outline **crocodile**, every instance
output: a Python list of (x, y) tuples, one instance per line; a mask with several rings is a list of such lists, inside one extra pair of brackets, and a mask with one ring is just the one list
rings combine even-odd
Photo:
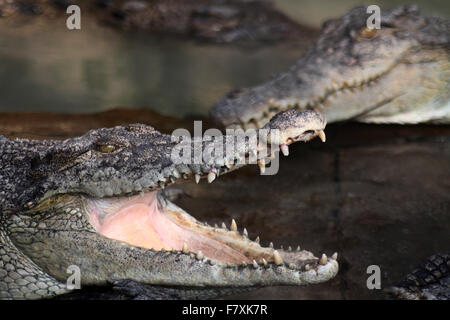
[[(149, 126), (141, 124), (94, 129), (81, 136), (64, 140), (44, 140), (10, 139), (0, 136), (0, 283), (0, 299), (33, 299), (59, 297), (72, 294), (67, 283), (71, 268), (78, 268), (81, 276), (81, 287), (118, 288), (125, 292), (134, 291), (145, 292), (145, 298), (210, 298), (259, 287), (278, 285), (303, 285), (324, 282), (334, 277), (338, 271), (337, 254), (316, 256), (302, 248), (276, 250), (273, 245), (261, 246), (259, 238), (250, 241), (246, 228), (239, 232), (236, 222), (232, 219), (231, 226), (211, 226), (196, 219), (170, 201), (164, 194), (166, 188), (176, 183), (204, 179), (211, 183), (219, 176), (244, 166), (252, 154), (273, 155), (283, 146), (299, 141), (308, 141), (317, 136), (325, 140), (324, 130), (326, 122), (322, 115), (314, 111), (301, 112), (290, 110), (278, 114), (263, 128), (268, 133), (267, 138), (258, 138), (256, 146), (250, 143), (250, 138), (239, 144), (230, 152), (212, 155), (209, 162), (192, 163), (175, 161), (174, 155), (186, 137), (163, 134)], [(202, 150), (224, 143), (236, 135), (226, 135), (224, 140), (199, 141)], [(183, 146), (195, 153), (196, 142), (189, 141)], [(272, 136), (271, 132), (279, 132), (278, 136)]]
[(82, 15), (108, 26), (127, 31), (135, 30), (156, 34), (169, 34), (188, 37), (207, 42), (222, 43), (231, 43), (262, 42), (269, 43), (292, 40), (301, 41), (314, 35), (316, 30), (312, 28), (298, 24), (276, 8), (271, 0), (154, 0), (150, 1), (104, 0), (91, 1), (83, 0), (27, 0), (18, 1), (12, 1), (0, 2), (0, 17), (15, 19), (19, 16), (34, 17), (45, 17), (46, 19), (67, 18), (66, 10), (71, 4), (79, 5)]
[(265, 83), (249, 88), (235, 90), (220, 98), (210, 110), (210, 116), (220, 125), (228, 127), (260, 128), (277, 112), (294, 108), (298, 110), (314, 109), (324, 114), (328, 123), (349, 120), (354, 120), (369, 123), (415, 124), (424, 122), (433, 123), (450, 123), (450, 19), (437, 16), (423, 16), (417, 6), (411, 5), (388, 10), (381, 10), (380, 29), (368, 27), (366, 22), (369, 17), (366, 6), (360, 6), (352, 9), (341, 17), (324, 22), (317, 40), (288, 70), (277, 75)]
[(417, 268), (407, 275), (398, 285), (385, 290), (391, 298), (405, 300), (450, 300), (450, 254), (436, 254), (430, 257)]

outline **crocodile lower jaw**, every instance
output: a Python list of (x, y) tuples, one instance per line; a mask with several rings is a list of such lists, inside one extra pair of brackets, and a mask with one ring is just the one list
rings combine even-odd
[(259, 238), (254, 241), (250, 240), (245, 227), (242, 234), (238, 231), (236, 223), (233, 219), (229, 230), (225, 225), (212, 227), (205, 223), (201, 223), (177, 206), (165, 199), (155, 191), (148, 191), (142, 194), (129, 197), (116, 197), (93, 199), (88, 200), (87, 210), (90, 222), (98, 233), (108, 238), (121, 241), (130, 245), (158, 251), (170, 251), (179, 252), (190, 255), (198, 260), (206, 260), (213, 264), (234, 265), (244, 265), (253, 264), (254, 266), (283, 265), (296, 270), (309, 270), (328, 265), (332, 266), (336, 263), (337, 253), (328, 258), (325, 254), (319, 259), (309, 252), (301, 249), (275, 250), (272, 245), (268, 247), (262, 247), (259, 243)]

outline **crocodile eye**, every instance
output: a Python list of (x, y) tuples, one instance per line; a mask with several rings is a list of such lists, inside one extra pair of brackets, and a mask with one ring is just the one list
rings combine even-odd
[(99, 151), (103, 153), (111, 153), (119, 150), (120, 149), (116, 146), (111, 144), (97, 145), (98, 152)]
[(376, 35), (377, 31), (378, 30), (374, 28), (370, 28), (366, 27), (359, 31), (359, 38), (365, 39), (369, 39), (374, 37)]

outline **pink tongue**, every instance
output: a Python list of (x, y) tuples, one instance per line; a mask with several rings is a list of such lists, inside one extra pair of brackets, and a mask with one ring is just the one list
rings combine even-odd
[(207, 256), (230, 262), (234, 262), (251, 261), (245, 256), (239, 252), (221, 244), (215, 240), (192, 232), (182, 228), (177, 225), (159, 211), (156, 200), (150, 204), (142, 203), (135, 203), (124, 207), (119, 211), (105, 220), (101, 224), (97, 223), (97, 231), (106, 237), (122, 241), (135, 246), (158, 250), (164, 249), (170, 249), (181, 250), (185, 241), (188, 245), (190, 250), (197, 252), (201, 250)]
[[(104, 222), (100, 227), (98, 231), (107, 237), (126, 242), (132, 245), (160, 250), (165, 247), (162, 237), (158, 234), (154, 228), (155, 220), (167, 220), (163, 218), (157, 218), (162, 216), (156, 212), (157, 208), (155, 205), (138, 204), (125, 207)], [(161, 221), (164, 225), (164, 221)]]

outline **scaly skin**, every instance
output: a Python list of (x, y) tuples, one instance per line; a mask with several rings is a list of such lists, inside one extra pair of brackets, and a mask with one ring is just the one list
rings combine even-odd
[(422, 16), (415, 6), (400, 7), (392, 10), (381, 10), (381, 30), (370, 30), (365, 27), (368, 16), (365, 6), (352, 9), (340, 18), (326, 21), (316, 42), (293, 66), (262, 85), (229, 93), (217, 102), (210, 111), (210, 115), (215, 121), (224, 126), (262, 127), (276, 112), (293, 108), (298, 110), (313, 109), (320, 111), (326, 118), (328, 123), (352, 119), (363, 122), (382, 123), (417, 123), (421, 122), (450, 123), (450, 20), (436, 16), (428, 17)]
[[(169, 201), (158, 191), (174, 183), (206, 177), (210, 183), (218, 176), (244, 166), (236, 161), (256, 151), (249, 143), (238, 145), (233, 153), (225, 156), (215, 155), (211, 164), (175, 164), (170, 156), (181, 137), (174, 140), (146, 125), (130, 125), (125, 127), (91, 130), (83, 136), (62, 141), (9, 140), (0, 136), (0, 166), (0, 299), (32, 299), (56, 296), (69, 292), (65, 285), (68, 265), (76, 265), (81, 269), (81, 287), (99, 287), (111, 284), (126, 291), (137, 291), (146, 298), (185, 298), (212, 297), (257, 287), (275, 285), (302, 285), (323, 282), (335, 276), (338, 269), (337, 256), (317, 258), (306, 250), (287, 251), (261, 247), (258, 241), (251, 241), (244, 232), (240, 234), (234, 221), (229, 230), (225, 227), (212, 227), (199, 222)], [(278, 143), (286, 145), (296, 141), (307, 141), (317, 136), (324, 138), (325, 119), (314, 111), (304, 112), (288, 111), (274, 118), (264, 129), (282, 131)], [(105, 230), (107, 223), (118, 217), (123, 210), (134, 206), (133, 212), (146, 209), (154, 229), (146, 229), (145, 234), (156, 234), (165, 242), (160, 248), (155, 240), (150, 248), (135, 244), (133, 239), (113, 236)], [(121, 220), (120, 227), (130, 225), (143, 216), (136, 215), (127, 220)], [(180, 233), (175, 225), (183, 229), (183, 242), (177, 242)], [(259, 147), (268, 142), (259, 139)], [(208, 142), (203, 142), (203, 148), (208, 147)]]
[(405, 300), (450, 300), (450, 254), (437, 254), (430, 257), (416, 269), (405, 277), (398, 285), (387, 290), (393, 298)]

